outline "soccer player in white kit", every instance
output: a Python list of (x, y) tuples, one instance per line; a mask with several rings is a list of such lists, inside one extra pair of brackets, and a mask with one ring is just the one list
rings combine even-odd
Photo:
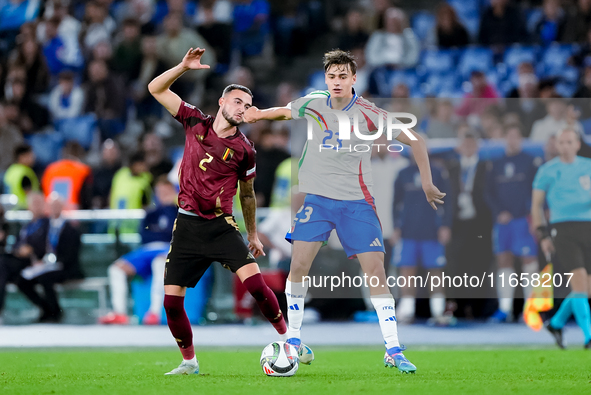
[[(377, 313), (386, 348), (384, 362), (387, 367), (397, 367), (402, 373), (414, 373), (417, 369), (403, 354), (405, 347), (399, 344), (393, 298), (386, 284), (383, 238), (372, 195), (371, 150), (355, 149), (355, 145), (366, 144), (371, 146), (371, 142), (352, 133), (349, 140), (340, 139), (338, 117), (334, 114), (336, 109), (349, 118), (352, 123), (357, 116), (360, 134), (368, 136), (375, 133), (381, 125), (386, 129), (388, 113), (356, 94), (353, 88), (356, 79), (356, 65), (354, 57), (350, 53), (339, 50), (332, 50), (324, 55), (325, 81), (328, 87), (328, 91), (317, 91), (291, 102), (287, 106), (262, 110), (252, 107), (244, 114), (245, 121), (251, 123), (260, 120), (283, 120), (309, 118), (313, 120), (313, 138), (307, 142), (299, 163), (299, 191), (307, 194), (304, 204), (297, 214), (290, 233), (286, 236), (293, 244), (291, 267), (286, 286), (289, 325), (288, 330), (288, 342), (299, 348), (302, 364), (311, 362), (309, 348), (301, 343), (300, 331), (303, 318), (304, 302), (308, 286), (303, 280), (320, 248), (334, 228), (349, 259), (357, 256), (365, 274), (370, 278), (375, 275), (379, 280), (378, 286), (370, 286), (371, 300)], [(425, 141), (412, 130), (407, 130), (408, 135), (399, 129), (393, 131), (392, 137), (404, 144), (410, 145), (420, 171), (422, 187), (429, 203), (435, 209), (445, 195), (433, 184)]]

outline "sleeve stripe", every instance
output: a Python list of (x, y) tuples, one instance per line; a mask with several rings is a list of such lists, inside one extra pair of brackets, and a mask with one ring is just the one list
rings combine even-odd
[(359, 104), (361, 107), (371, 111), (382, 116), (387, 117), (387, 112), (373, 104), (370, 105), (370, 103), (364, 100), (365, 101), (360, 101)]

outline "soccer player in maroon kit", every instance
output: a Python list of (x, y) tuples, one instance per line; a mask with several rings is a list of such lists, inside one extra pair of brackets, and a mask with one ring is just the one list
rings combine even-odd
[[(148, 86), (150, 92), (184, 127), (186, 135), (185, 149), (179, 172), (179, 210), (167, 259), (164, 279), (165, 289), (164, 305), (170, 330), (177, 342), (184, 359), (179, 367), (165, 374), (187, 374), (198, 373), (199, 369), (192, 341), (192, 330), (184, 308), (184, 298), (187, 287), (194, 287), (212, 262), (217, 261), (237, 275), (256, 301), (263, 314), (276, 329), (282, 340), (286, 340), (286, 325), (275, 295), (264, 282), (255, 258), (264, 255), (262, 243), (258, 239), (256, 228), (256, 201), (253, 185), (255, 174), (255, 151), (253, 145), (236, 127), (244, 121), (243, 114), (252, 104), (252, 93), (244, 86), (233, 84), (225, 88), (219, 102), (220, 107), (215, 118), (204, 114), (200, 110), (185, 102), (168, 88), (186, 71), (210, 68), (200, 63), (204, 49), (191, 48), (179, 64), (154, 79)], [(232, 215), (232, 202), (239, 183), (240, 199), (249, 243), (247, 248)]]

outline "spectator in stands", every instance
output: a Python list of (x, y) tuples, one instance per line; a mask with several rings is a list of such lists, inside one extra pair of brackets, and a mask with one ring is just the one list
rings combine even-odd
[(4, 105), (0, 105), (0, 174), (3, 180), (3, 174), (13, 162), (15, 149), (22, 143), (23, 139), (22, 134), (16, 126), (8, 122), (6, 117)]
[[(43, 313), (38, 322), (59, 322), (63, 316), (63, 312), (59, 304), (54, 284), (62, 283), (73, 280), (79, 280), (84, 277), (79, 262), (79, 258), (81, 243), (79, 231), (71, 224), (62, 217), (63, 201), (59, 195), (51, 194), (47, 201), (47, 210), (49, 214), (49, 220), (44, 222), (46, 239), (42, 241), (44, 248), (43, 258), (39, 260), (33, 260), (32, 265), (22, 271), (17, 284), (20, 290), (35, 304), (43, 309)], [(43, 296), (39, 295), (34, 288), (37, 283), (43, 287)]]
[(24, 67), (26, 71), (26, 94), (29, 95), (44, 93), (48, 87), (49, 83), (49, 71), (39, 44), (33, 39), (29, 39), (20, 44), (15, 55), (14, 62)]
[(158, 57), (157, 44), (157, 40), (156, 36), (144, 36), (141, 45), (142, 53), (142, 57), (138, 79), (134, 82), (132, 90), (132, 97), (136, 105), (138, 118), (143, 119), (152, 116), (159, 118), (162, 112), (162, 107), (149, 93), (147, 88), (148, 84), (152, 79), (166, 71), (169, 67)]
[(569, 126), (579, 133), (583, 134), (583, 129), (581, 124), (574, 116), (574, 110), (567, 104), (565, 100), (560, 97), (554, 97), (546, 101), (546, 108), (547, 114), (545, 117), (534, 122), (531, 133), (529, 138), (533, 141), (545, 142), (549, 137)]
[[(541, 163), (541, 158), (534, 158), (522, 150), (523, 136), (519, 126), (513, 125), (507, 127), (505, 134), (506, 143), (504, 156), (488, 164), (485, 199), (491, 211), (494, 224), (494, 251), (496, 255), (498, 276), (508, 278), (516, 274), (514, 262), (515, 258), (521, 258), (521, 273), (527, 273), (528, 278), (539, 271), (537, 259), (537, 245), (529, 229), (527, 218), (530, 212), (532, 183), (538, 167)], [(501, 286), (496, 284), (499, 307), (490, 320), (497, 322), (513, 321), (513, 300), (515, 287)], [(532, 286), (523, 286), (524, 298), (528, 298), (532, 290)]]
[[(446, 265), (445, 248), (451, 238), (451, 228), (453, 216), (451, 208), (453, 203), (451, 199), (446, 199), (444, 205), (436, 211), (426, 202), (420, 199), (424, 193), (421, 184), (419, 170), (415, 161), (411, 155), (411, 163), (405, 168), (401, 170), (395, 182), (394, 199), (394, 230), (392, 240), (396, 246), (394, 263), (399, 269), (399, 275), (405, 277), (410, 284), (409, 276), (415, 276), (419, 265), (428, 270), (436, 276), (440, 276), (442, 268)], [(398, 304), (397, 315), (398, 322), (411, 322), (415, 316), (416, 288), (409, 285), (401, 288), (402, 296)], [(444, 317), (445, 307), (445, 291), (443, 287), (434, 287), (431, 291), (430, 305), (431, 315), (435, 322), (441, 324), (449, 323)], [(431, 169), (434, 181), (442, 192), (449, 194), (450, 190), (447, 170), (432, 164)]]
[(144, 134), (141, 146), (145, 156), (146, 163), (153, 180), (157, 180), (162, 175), (168, 174), (172, 169), (173, 165), (171, 161), (167, 158), (165, 148), (161, 138), (158, 134), (153, 132), (145, 135)]
[(41, 180), (41, 184), (44, 194), (48, 197), (54, 192), (63, 198), (66, 209), (90, 209), (92, 200), (92, 171), (90, 167), (83, 162), (84, 150), (77, 142), (71, 141), (67, 143), (62, 151), (62, 159), (52, 163), (46, 168)]
[(22, 143), (14, 149), (14, 162), (7, 170), (4, 176), (4, 193), (16, 195), (18, 199), (17, 208), (24, 209), (27, 207), (27, 195), (31, 192), (39, 192), (40, 188), (39, 181), (33, 169), (36, 158), (31, 146), (25, 143)]
[(26, 134), (32, 133), (40, 130), (49, 123), (49, 113), (45, 107), (40, 105), (32, 99), (31, 95), (27, 95), (26, 88), (26, 81), (19, 79), (8, 79), (5, 88), (6, 98), (13, 104), (19, 107), (19, 118), (18, 120), (21, 131)]
[(584, 68), (582, 73), (581, 84), (574, 96), (576, 98), (591, 98), (591, 56), (587, 56), (584, 61)]
[(140, 25), (138, 20), (132, 18), (128, 18), (123, 21), (120, 41), (115, 47), (112, 60), (113, 71), (119, 73), (128, 81), (137, 79), (139, 75), (142, 59)]
[(0, 53), (2, 52), (6, 53), (11, 50), (16, 42), (15, 39), (19, 31), (19, 29), (24, 23), (32, 21), (37, 18), (40, 10), (41, 2), (38, 0), (8, 0), (0, 3)]
[(125, 18), (134, 18), (138, 20), (141, 26), (142, 34), (153, 34), (155, 29), (155, 25), (152, 20), (156, 7), (156, 2), (153, 0), (127, 0), (120, 3), (114, 15), (119, 25)]
[(73, 30), (79, 30), (79, 28), (72, 27), (65, 32), (60, 34), (59, 28), (62, 22), (56, 14), (45, 23), (44, 36), (43, 53), (47, 62), (49, 70), (52, 76), (56, 76), (61, 72), (68, 69), (73, 71), (78, 70), (82, 67), (84, 60), (79, 45), (78, 41), (71, 36), (65, 34), (74, 34)]
[(564, 11), (560, 5), (560, 0), (544, 0), (543, 5), (543, 15), (541, 19), (537, 24), (534, 31), (535, 37), (535, 41), (543, 45), (548, 45), (553, 42), (558, 41), (564, 41), (564, 35), (565, 35), (567, 19)]
[[(21, 271), (37, 261), (42, 261), (47, 244), (48, 226), (49, 220), (45, 213), (45, 203), (43, 195), (37, 192), (32, 192), (27, 197), (27, 208), (32, 214), (32, 220), (22, 228), (18, 235), (11, 254), (6, 254), (0, 255), (0, 315), (3, 309), (6, 291), (6, 286), (8, 282), (13, 282), (19, 285), (21, 277), (20, 276)], [(43, 312), (41, 316), (42, 318), (49, 310), (41, 298), (35, 299), (36, 294), (32, 295), (35, 305), (41, 306)]]
[(217, 62), (222, 65), (228, 65), (230, 62), (230, 58), (232, 50), (232, 24), (233, 4), (228, 0), (201, 0), (198, 4), (198, 8), (194, 18), (194, 22), (198, 32), (215, 51)]
[(517, 114), (520, 124), (523, 125), (522, 132), (524, 133), (524, 137), (528, 137), (534, 122), (544, 116), (545, 112), (544, 106), (539, 98), (539, 81), (536, 75), (532, 73), (530, 74), (520, 74), (519, 79), (518, 86), (515, 93), (516, 96), (506, 100), (506, 106), (507, 112)]
[(338, 37), (338, 43), (337, 47), (346, 51), (360, 47), (364, 47), (370, 37), (365, 29), (362, 10), (358, 8), (352, 8), (346, 14), (344, 31), (341, 32)]
[(163, 280), (165, 268), (166, 257), (170, 248), (170, 243), (178, 209), (176, 188), (163, 176), (156, 181), (155, 192), (158, 203), (156, 207), (148, 211), (139, 228), (142, 239), (141, 247), (119, 258), (109, 266), (108, 273), (113, 311), (105, 316), (98, 319), (101, 324), (128, 324), (129, 320), (127, 307), (129, 295), (127, 279), (137, 275), (146, 280), (151, 277), (150, 308), (141, 321), (146, 325), (158, 325), (161, 321), (161, 315), (164, 296), (164, 287)]
[(405, 13), (400, 8), (389, 8), (386, 12), (384, 18), (384, 30), (375, 31), (370, 37), (366, 47), (366, 59), (368, 64), (373, 67), (387, 66), (408, 67), (413, 67), (417, 63), (420, 51), (420, 44), (417, 37), (408, 25), (408, 21)]
[(366, 18), (367, 20), (366, 24), (369, 31), (380, 30), (384, 28), (385, 15), (387, 11), (392, 5), (392, 0), (371, 0), (371, 6), (369, 14), (367, 14)]
[(587, 33), (591, 24), (591, 0), (578, 0), (576, 6), (572, 9), (566, 25), (566, 30), (564, 36), (564, 41), (569, 42), (585, 42), (587, 39)]
[(497, 103), (499, 97), (494, 87), (488, 83), (486, 76), (482, 71), (476, 70), (471, 73), (470, 82), (472, 86), (472, 91), (466, 94), (463, 101), (457, 109), (456, 114), (463, 117), (467, 117), (473, 114), (479, 115), (483, 113), (488, 107)]
[(518, 8), (510, 3), (511, 0), (491, 0), (491, 5), (486, 9), (482, 15), (480, 23), (480, 28), (478, 36), (478, 42), (483, 45), (491, 46), (503, 46), (519, 42), (527, 42), (528, 35), (525, 26), (521, 13)]
[(253, 98), (255, 98), (257, 106), (265, 107), (271, 105), (271, 100), (267, 96), (265, 92), (261, 92), (256, 83), (253, 73), (249, 67), (243, 66), (239, 66), (234, 68), (225, 75), (226, 84), (237, 84), (249, 87), (249, 88), (253, 94)]
[(50, 7), (46, 4), (44, 16), (44, 21), (40, 21), (37, 26), (37, 37), (39, 42), (44, 42), (47, 40), (46, 21), (54, 17), (59, 18), (59, 27), (57, 28), (58, 34), (64, 41), (68, 41), (67, 45), (73, 45), (79, 52), (79, 45), (78, 40), (81, 29), (81, 22), (72, 16), (70, 14), (68, 4), (64, 1), (53, 1), (53, 7)]
[(113, 177), (121, 167), (121, 154), (118, 144), (111, 139), (106, 139), (102, 146), (101, 159), (100, 165), (93, 170), (93, 188), (92, 207), (98, 209), (107, 208), (109, 205), (109, 199)]
[(441, 3), (436, 13), (437, 20), (435, 28), (437, 39), (437, 45), (441, 48), (463, 47), (469, 44), (469, 36), (465, 27), (461, 24), (453, 7), (447, 3)]
[[(164, 20), (164, 32), (158, 36), (157, 43), (157, 52), (160, 58), (168, 68), (173, 67), (181, 61), (186, 53), (188, 48), (198, 48), (206, 49), (201, 59), (202, 64), (209, 65), (212, 71), (215, 67), (215, 52), (211, 48), (204, 38), (194, 31), (183, 26), (182, 15), (175, 13), (170, 13)], [(210, 70), (201, 70), (203, 73), (185, 73), (174, 86), (174, 90), (182, 97), (186, 97), (190, 95), (196, 82), (201, 85), (208, 74)]]
[(86, 4), (84, 21), (82, 29), (82, 42), (86, 53), (90, 53), (95, 45), (104, 41), (111, 42), (111, 37), (114, 33), (116, 29), (116, 24), (112, 17), (108, 15), (108, 10), (104, 5), (97, 1), (91, 1)]
[(58, 77), (58, 85), (54, 88), (52, 90), (49, 97), (49, 111), (54, 122), (66, 119), (76, 118), (82, 114), (84, 103), (84, 92), (82, 88), (76, 85), (74, 80), (75, 76), (73, 72), (69, 71), (62, 71)]
[(124, 167), (117, 171), (114, 176), (112, 181), (110, 199), (110, 209), (140, 209), (146, 207), (151, 201), (152, 194), (151, 187), (151, 183), (152, 179), (148, 169), (144, 153), (140, 151), (131, 156), (129, 160), (129, 166)]
[(275, 130), (270, 127), (265, 128), (261, 132), (258, 144), (256, 146), (257, 154), (256, 161), (258, 172), (255, 181), (255, 189), (257, 193), (257, 204), (261, 207), (265, 207), (269, 206), (274, 182), (275, 172), (281, 162), (290, 156), (287, 149), (289, 142), (289, 131), (280, 126), (280, 124), (276, 124), (277, 126)]
[(126, 114), (125, 89), (122, 83), (115, 77), (111, 75), (106, 63), (101, 60), (95, 60), (90, 63), (88, 68), (89, 80), (85, 93), (86, 99), (85, 108), (85, 112), (91, 112), (96, 115), (102, 139), (110, 138), (115, 136), (122, 132), (125, 126), (124, 122), (124, 118)]
[(434, 107), (432, 116), (426, 119), (423, 123), (423, 127), (425, 132), (429, 138), (457, 138), (457, 131), (458, 121), (454, 115), (454, 111), (452, 102), (448, 100), (437, 100)]
[[(484, 199), (486, 168), (485, 163), (479, 159), (478, 137), (469, 130), (464, 136), (458, 140), (457, 155), (447, 162), (451, 189), (453, 198), (453, 210), (454, 216), (452, 228), (452, 238), (447, 250), (448, 269), (450, 273), (461, 275), (465, 273), (472, 275), (488, 270), (493, 257), (492, 250), (492, 224), (490, 212)], [(485, 294), (475, 289), (470, 289), (469, 293), (460, 296), (457, 300), (458, 308), (456, 316), (470, 318), (487, 316), (493, 311), (485, 311), (486, 304), (484, 298)]]
[(239, 0), (235, 2), (233, 14), (234, 47), (239, 51), (241, 55), (246, 57), (259, 55), (261, 54), (269, 32), (269, 22), (270, 8), (269, 3), (265, 0)]

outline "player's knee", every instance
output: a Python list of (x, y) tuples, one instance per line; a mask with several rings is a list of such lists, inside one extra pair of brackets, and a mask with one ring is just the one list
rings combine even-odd
[(175, 317), (183, 313), (184, 309), (184, 298), (180, 297), (170, 297), (169, 295), (165, 295), (163, 304), (167, 317)]

